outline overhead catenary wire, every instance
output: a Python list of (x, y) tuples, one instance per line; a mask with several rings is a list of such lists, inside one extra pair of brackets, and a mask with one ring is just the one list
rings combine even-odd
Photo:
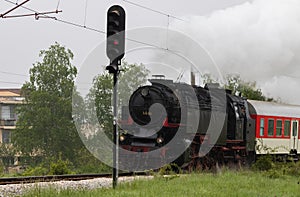
[[(28, 7), (24, 6), (19, 6), (24, 9), (25, 9), (34, 13), (38, 13), (46, 18), (50, 19), (66, 24), (78, 27), (87, 29), (93, 31), (104, 34), (107, 34), (104, 31), (100, 30), (90, 27), (86, 27), (83, 25), (68, 21), (60, 19), (56, 17), (52, 17), (48, 15), (45, 13), (40, 13), (37, 11)], [(16, 4), (10, 0), (3, 0), (5, 1), (12, 4)]]
[[(21, 3), (19, 5), (18, 2), (14, 3), (13, 2), (11, 3), (16, 5), (16, 6), (12, 8), (3, 14), (0, 14), (0, 17), (3, 18), (17, 18), (31, 16), (35, 16), (35, 18), (37, 20), (42, 17), (40, 15), (45, 14), (50, 14), (62, 12), (60, 9), (60, 12), (57, 8), (55, 11), (41, 12), (37, 12), (29, 14), (21, 14), (13, 15), (5, 16), (8, 14), (20, 7), (21, 7), (26, 3), (30, 1), (31, 0), (26, 0)], [(43, 19), (44, 18), (50, 18), (52, 17), (48, 17), (42, 16)]]
[[(51, 17), (46, 14), (42, 13), (41, 14), (42, 18), (45, 18), (54, 20), (64, 24), (70, 25), (76, 27), (81, 28), (98, 33), (105, 35), (106, 35), (106, 32), (95, 28), (86, 26), (85, 24), (81, 24), (65, 20), (55, 17)], [(174, 54), (178, 54), (178, 51), (172, 50), (168, 47), (168, 43), (166, 40), (166, 47), (161, 46), (157, 46), (157, 45), (145, 42), (127, 37), (126, 40), (129, 41), (143, 45), (166, 51), (167, 51)], [(39, 13), (37, 11), (28, 7), (24, 6), (19, 6), (22, 8), (31, 11), (35, 13)], [(167, 27), (168, 29), (169, 27), (169, 26), (170, 20), (169, 22), (170, 17), (173, 17), (170, 14), (168, 17), (168, 23)], [(15, 3), (10, 0), (3, 0), (5, 1), (13, 4)], [(167, 38), (168, 40), (168, 31), (170, 31), (167, 29)]]
[(58, 0), (58, 1), (57, 5), (56, 10), (58, 10), (60, 4), (60, 0)]
[[(5, 16), (6, 15), (11, 12), (20, 7), (23, 7), (21, 6), (28, 2), (31, 0), (26, 0), (20, 4), (18, 4), (16, 3), (16, 6), (12, 8), (3, 14), (0, 14), (0, 17), (4, 18)], [(14, 4), (15, 4), (15, 3), (11, 2)]]
[(5, 71), (0, 71), (0, 73), (11, 75), (22, 76), (29, 77), (29, 75), (22, 74), (9, 72)]
[(84, 26), (86, 26), (87, 12), (87, 10), (88, 0), (85, 0), (85, 4), (84, 17)]
[[(107, 35), (106, 34), (106, 32), (95, 28), (86, 26), (82, 24), (79, 24), (74, 22), (68, 21), (54, 17), (49, 16), (46, 14), (42, 13), (40, 14), (46, 18), (50, 19), (66, 24), (81, 28), (82, 28), (99, 33)], [(159, 46), (152, 44), (140, 41), (130, 38), (126, 38), (126, 40), (134, 42), (140, 44), (153, 47), (156, 48), (164, 50), (171, 51), (170, 49)], [(28, 7), (24, 6), (19, 6), (22, 8), (30, 11), (35, 13), (39, 13), (37, 11)], [(16, 4), (10, 0), (3, 0), (5, 1), (12, 4)], [(172, 51), (175, 52), (177, 51)]]
[[(166, 39), (166, 46), (165, 50), (167, 50), (171, 51), (172, 50), (169, 50), (168, 44), (169, 30), (170, 22), (170, 18), (171, 18), (188, 23), (190, 23), (190, 21), (186, 20), (181, 18), (164, 12), (148, 7), (134, 2), (129, 0), (122, 0), (123, 2), (139, 7), (153, 12), (159, 14), (163, 15), (167, 17), (167, 22)], [(174, 52), (176, 53), (176, 51), (172, 51)]]
[[(104, 34), (106, 34), (106, 32), (98, 29), (86, 26), (86, 20), (83, 25), (74, 22), (68, 21), (54, 17), (48, 16), (47, 13), (39, 13), (40, 15), (45, 16), (42, 18), (46, 18), (55, 20), (59, 22), (77, 27), (82, 28), (99, 33)], [(168, 14), (151, 8), (138, 4), (128, 0), (121, 0), (123, 1), (130, 4), (149, 10), (156, 13), (164, 15), (168, 17), (167, 35), (168, 37), (169, 21), (170, 17), (178, 20), (187, 22), (189, 22), (185, 20), (180, 18), (173, 15)], [(126, 40), (141, 44), (169, 51), (173, 51), (168, 48), (168, 46), (167, 44), (165, 48), (163, 47), (157, 46), (155, 45), (140, 41), (134, 39), (126, 38)], [(31, 11), (35, 13), (38, 13), (37, 11), (32, 9), (25, 6), (19, 6), (22, 7), (24, 9)], [(16, 3), (15, 3), (10, 0), (3, 0), (12, 4), (18, 4)], [(57, 10), (60, 3), (60, 0), (58, 0), (57, 8)], [(86, 8), (87, 6), (87, 1), (89, 0), (86, 0)], [(36, 17), (37, 20), (40, 17)], [(174, 51), (172, 52), (176, 53), (178, 52)]]
[(159, 14), (169, 17), (173, 18), (177, 20), (188, 22), (188, 21), (185, 20), (173, 15), (171, 15), (167, 13), (153, 9), (137, 3), (127, 0), (121, 0), (129, 4), (145, 9)]
[(167, 21), (167, 25), (166, 38), (166, 47), (168, 50), (168, 38), (169, 30), (170, 20), (169, 22), (170, 17), (168, 14)]
[(48, 17), (42, 16), (39, 15), (44, 14), (49, 14), (63, 12), (61, 11), (55, 10), (57, 11), (52, 11), (40, 13), (23, 14), (18, 15), (6, 16), (2, 17), (5, 18), (13, 18), (24, 17), (31, 16), (35, 16), (36, 19), (38, 19), (42, 17), (48, 18), (52, 18), (54, 17), (46, 16)]
[(19, 85), (23, 85), (23, 83), (15, 82), (1, 81), (0, 82), (0, 83), (11, 84)]
[[(73, 22), (57, 18), (58, 17), (51, 17), (44, 13), (41, 13), (44, 19), (45, 18), (51, 19), (62, 23), (80, 28), (83, 28), (88, 30), (93, 31), (97, 33), (104, 34), (106, 35), (106, 32), (98, 29), (86, 26), (86, 24), (80, 24)], [(171, 50), (168, 48), (168, 44), (166, 40), (166, 47), (159, 46), (145, 42), (137, 40), (130, 38), (126, 38), (126, 40), (140, 44), (151, 47), (167, 51), (173, 53), (178, 53), (177, 51)], [(167, 17), (167, 40), (168, 38), (168, 32), (170, 21), (170, 17), (174, 17), (170, 15), (167, 15), (168, 19)], [(19, 6), (22, 8), (30, 11), (35, 13), (39, 13), (37, 11), (28, 7), (24, 6)], [(16, 4), (10, 0), (3, 0), (12, 4)], [(4, 82), (2, 83), (20, 84), (22, 83), (7, 82)], [(87, 0), (86, 1), (87, 3)], [(58, 4), (59, 6), (59, 3)], [(87, 4), (86, 5), (87, 7)], [(86, 12), (85, 13), (86, 15)]]

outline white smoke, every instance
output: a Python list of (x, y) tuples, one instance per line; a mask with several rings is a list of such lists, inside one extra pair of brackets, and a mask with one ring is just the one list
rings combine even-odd
[(228, 74), (237, 73), (244, 79), (250, 81), (256, 81), (258, 85), (262, 90), (265, 95), (276, 98), (280, 97), (283, 102), (300, 104), (300, 23), (300, 0), (255, 0), (240, 5), (215, 12), (208, 16), (187, 16), (185, 19), (190, 22), (175, 21), (171, 27), (182, 32), (183, 32), (202, 44), (211, 54), (220, 68), (224, 76)]

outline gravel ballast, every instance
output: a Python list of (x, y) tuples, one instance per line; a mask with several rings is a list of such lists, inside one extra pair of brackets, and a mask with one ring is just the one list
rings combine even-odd
[[(54, 188), (60, 190), (68, 189), (79, 190), (90, 190), (105, 187), (112, 187), (112, 178), (97, 178), (93, 179), (76, 181), (66, 181), (48, 182), (30, 183), (22, 184), (18, 184), (0, 185), (0, 197), (17, 196), (21, 196), (25, 194), (27, 192), (33, 189), (40, 188)], [(118, 178), (118, 182), (125, 182), (131, 181), (142, 178), (151, 178), (151, 176), (137, 176), (135, 177), (120, 177)]]

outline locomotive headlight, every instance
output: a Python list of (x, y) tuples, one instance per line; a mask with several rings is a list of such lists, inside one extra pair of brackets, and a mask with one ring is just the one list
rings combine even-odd
[(160, 144), (165, 140), (161, 137), (158, 137), (156, 140), (158, 144)]
[(119, 139), (121, 142), (125, 140), (125, 136), (124, 135), (120, 135)]
[(149, 93), (149, 89), (147, 88), (143, 88), (141, 91), (141, 95), (144, 97), (146, 97)]

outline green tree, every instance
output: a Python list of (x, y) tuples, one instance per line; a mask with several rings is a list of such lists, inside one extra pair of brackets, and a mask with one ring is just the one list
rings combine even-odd
[[(17, 123), (17, 127), (12, 136), (14, 145), (24, 155), (38, 156), (44, 160), (56, 159), (60, 158), (60, 152), (63, 158), (73, 161), (76, 157), (76, 153), (83, 145), (79, 137), (72, 119), (72, 97), (74, 85), (74, 80), (78, 70), (70, 63), (73, 58), (72, 51), (56, 43), (47, 50), (41, 50), (39, 55), (42, 60), (34, 64), (30, 71), (30, 80), (22, 86), (22, 91), (26, 103), (19, 108), (19, 115)], [(77, 102), (84, 102), (78, 95)]]
[(217, 83), (217, 81), (213, 79), (214, 78), (210, 75), (212, 74), (207, 73), (203, 73), (205, 74), (201, 75), (202, 80), (203, 84), (212, 83)]
[[(261, 89), (257, 88), (256, 82), (254, 81), (248, 81), (242, 80), (240, 76), (236, 74), (230, 74), (226, 76), (226, 82), (223, 88), (231, 90), (233, 95), (240, 95), (247, 98), (248, 99), (254, 100), (269, 101), (274, 101), (274, 99), (273, 98), (269, 98), (263, 95)], [(208, 73), (206, 73), (201, 76), (202, 78), (203, 83), (217, 83), (218, 80), (216, 80)]]
[(225, 88), (231, 90), (233, 94), (237, 95), (241, 94), (242, 96), (252, 100), (271, 101), (273, 101), (273, 98), (269, 98), (263, 95), (262, 90), (256, 87), (256, 82), (250, 82), (242, 80), (239, 75), (228, 75), (226, 79), (227, 79), (227, 83), (225, 86)]
[(0, 177), (3, 172), (5, 172), (2, 170), (8, 171), (8, 167), (12, 165), (14, 163), (10, 163), (14, 161), (14, 159), (16, 152), (15, 147), (13, 146), (9, 143), (0, 143)]
[[(113, 120), (112, 111), (112, 103), (113, 81), (113, 75), (106, 72), (95, 77), (93, 81), (93, 85), (88, 94), (86, 99), (88, 104), (89, 108), (95, 108), (88, 111), (95, 111), (97, 116), (97, 121), (101, 122), (101, 126), (103, 127), (105, 132), (110, 136), (112, 135), (112, 118)], [(119, 85), (118, 89), (119, 101), (118, 106), (128, 106), (129, 97), (134, 90), (139, 86), (146, 83), (149, 72), (143, 64), (138, 65), (134, 64), (129, 64), (123, 61), (120, 67), (122, 69), (119, 75)], [(94, 102), (94, 105), (90, 104)]]

